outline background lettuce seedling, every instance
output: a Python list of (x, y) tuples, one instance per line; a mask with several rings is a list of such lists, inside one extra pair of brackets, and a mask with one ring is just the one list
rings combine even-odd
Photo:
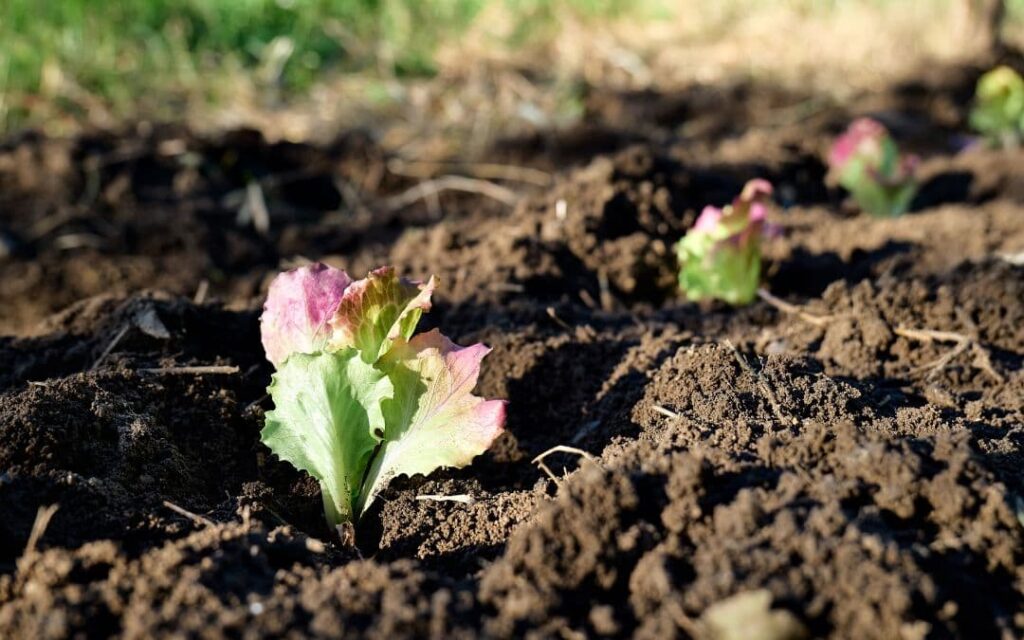
[(680, 264), (679, 285), (689, 300), (719, 299), (735, 305), (747, 304), (754, 299), (759, 284), (761, 268), (761, 243), (766, 227), (767, 204), (772, 194), (772, 185), (764, 180), (750, 180), (732, 204), (720, 209), (712, 206), (705, 207), (694, 226), (677, 245), (677, 256)]
[(907, 211), (917, 191), (917, 183), (914, 175), (918, 159), (912, 155), (901, 155), (895, 142), (884, 125), (870, 118), (859, 118), (852, 123), (844, 134), (835, 141), (829, 155), (829, 177), (849, 192), (862, 210), (879, 217), (896, 217)]
[(421, 314), (429, 309), (434, 280), (422, 285), (399, 278), (390, 266), (373, 271), (363, 280), (353, 281), (344, 272), (318, 263), (281, 274), (272, 282), (261, 320), (262, 340), (269, 360), (277, 367), (269, 391), (276, 408), (268, 413), (260, 438), (275, 454), (319, 480), (327, 521), (335, 527), (355, 520), (396, 475), (427, 474), (441, 467), (461, 467), (486, 450), (504, 428), (505, 401), (483, 399), (473, 395), (482, 360), (490, 350), (480, 343), (466, 348), (456, 345), (436, 331), (413, 336)]
[(1014, 70), (1006, 66), (1000, 66), (986, 73), (980, 78), (976, 88), (974, 106), (969, 117), (971, 127), (985, 136), (990, 143), (997, 146), (1014, 147), (1019, 145), (1024, 134), (1024, 79)]

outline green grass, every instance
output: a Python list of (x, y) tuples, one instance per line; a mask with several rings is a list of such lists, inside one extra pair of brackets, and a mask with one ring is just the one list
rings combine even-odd
[[(546, 42), (559, 36), (559, 20), (569, 13), (579, 21), (671, 17), (676, 10), (698, 16), (720, 15), (723, 24), (776, 4), (755, 0), (439, 0), (0, 0), (0, 134), (28, 125), (65, 131), (98, 112), (122, 121), (139, 117), (180, 118), (186, 106), (201, 104), (233, 105), (240, 86), (263, 104), (303, 94), (330, 74), (352, 72), (376, 74), (386, 78), (431, 75), (435, 70), (437, 50), (469, 33), (491, 32), (492, 4), (501, 10), (503, 40), (493, 44), (513, 49)], [(827, 13), (850, 4), (893, 6), (910, 0), (777, 0), (797, 14)], [(1012, 24), (1024, 22), (1024, 0), (1007, 0)], [(937, 7), (947, 8), (952, 0), (932, 0)]]
[[(327, 70), (385, 69), (398, 76), (430, 74), (434, 68), (434, 55), (439, 45), (464, 33), (482, 13), (487, 0), (0, 0), (0, 131), (56, 115), (73, 117), (97, 104), (114, 113), (161, 110), (171, 113), (182, 98), (216, 100), (222, 80), (240, 76), (254, 79), (260, 86), (287, 94), (306, 90)], [(514, 22), (512, 32), (518, 41), (529, 39), (531, 33), (543, 33), (561, 9), (570, 9), (580, 16), (597, 18), (624, 13), (631, 4), (628, 0), (496, 0), (504, 3)]]

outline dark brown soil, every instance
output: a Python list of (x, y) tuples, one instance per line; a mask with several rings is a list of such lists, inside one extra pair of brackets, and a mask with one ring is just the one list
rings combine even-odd
[[(591, 95), (582, 129), (501, 143), (493, 159), (557, 172), (549, 189), (507, 183), (522, 199), (512, 209), (482, 196), (447, 193), (397, 209), (389, 199), (417, 182), (388, 172), (388, 155), (367, 134), (351, 133), (326, 146), (267, 143), (251, 130), (205, 140), (177, 127), (147, 127), (62, 141), (26, 135), (0, 145), (0, 334), (0, 553), (0, 638), (108, 637), (717, 637), (713, 611), (762, 593), (770, 607), (737, 619), (746, 624), (782, 619), (790, 637), (881, 638), (1012, 638), (1024, 635), (1024, 267), (1013, 256), (1024, 252), (1024, 155), (980, 149), (953, 153), (976, 70), (949, 69), (844, 106), (751, 85), (694, 88), (681, 94)], [(267, 282), (278, 270), (303, 259), (323, 259), (358, 273), (387, 262), (418, 278), (437, 273), (443, 283), (424, 326), (492, 345), (477, 392), (509, 400), (508, 433), (470, 468), (397, 481), (358, 526), (356, 548), (337, 545), (323, 521), (317, 484), (274, 457), (259, 442), (270, 372), (258, 340), (258, 311)], [(746, 308), (687, 304), (675, 294), (672, 247), (705, 203), (725, 203), (748, 177), (771, 178), (784, 207), (774, 216), (785, 232), (766, 249), (766, 288), (799, 308), (759, 302)], [(821, 154), (844, 121), (863, 112), (877, 115), (924, 158), (925, 185), (911, 214), (892, 221), (853, 215), (838, 193), (823, 187)], [(258, 190), (269, 209), (269, 229), (241, 214)], [(558, 444), (593, 455), (555, 454), (547, 459), (553, 479), (530, 460)], [(167, 367), (237, 366), (235, 373), (180, 374)], [(42, 507), (56, 504), (57, 513), (27, 548)], [(469, 496), (469, 503), (420, 499), (428, 495)]]

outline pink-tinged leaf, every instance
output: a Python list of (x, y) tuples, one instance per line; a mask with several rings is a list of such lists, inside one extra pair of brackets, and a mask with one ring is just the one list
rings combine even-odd
[(364, 279), (352, 283), (345, 292), (330, 323), (330, 336), (327, 347), (333, 351), (355, 346), (366, 362), (374, 362), (390, 349), (392, 342), (400, 338), (410, 339), (423, 312), (431, 308), (431, 296), (436, 285), (433, 277), (425, 284), (399, 278), (393, 267), (383, 267), (373, 271)]
[(360, 512), (379, 494), (391, 479), (399, 475), (427, 474), (441, 467), (464, 467), (486, 450), (504, 429), (506, 403), (501, 400), (486, 400), (471, 394), (477, 382), (481, 361), (491, 350), (483, 344), (459, 347), (435, 330), (417, 336), (410, 341), (399, 341), (379, 362), (380, 368), (387, 372), (394, 387), (394, 396), (382, 403), (385, 421), (384, 440), (367, 477)]
[(731, 204), (722, 209), (709, 205), (705, 207), (691, 230), (699, 232), (714, 232), (719, 229), (721, 225), (725, 225), (732, 235), (737, 229), (741, 230), (746, 228), (749, 223), (763, 222), (767, 216), (767, 204), (773, 192), (772, 185), (765, 179), (752, 179), (746, 183), (740, 195), (735, 198)]
[(717, 227), (723, 215), (723, 210), (714, 206), (708, 205), (702, 211), (695, 223), (692, 229), (699, 232), (709, 232)]
[(767, 216), (769, 202), (774, 189), (768, 181), (761, 179), (755, 179), (747, 182), (739, 196), (735, 199), (731, 205), (726, 207), (720, 220), (721, 228), (716, 237), (722, 242), (727, 242), (735, 246), (747, 245), (752, 242), (759, 242)]
[(747, 182), (739, 197), (732, 204), (732, 215), (737, 218), (736, 225), (742, 225), (742, 230), (737, 233), (732, 242), (740, 243), (759, 242), (766, 224), (769, 203), (773, 192), (773, 186), (765, 179), (754, 179)]
[(882, 123), (867, 118), (860, 118), (852, 123), (844, 134), (837, 139), (831, 150), (829, 158), (829, 180), (848, 190), (861, 209), (874, 215), (888, 217), (901, 215), (910, 205), (917, 187), (914, 175), (918, 161), (915, 156), (901, 154), (895, 141)]
[(735, 304), (745, 304), (753, 299), (759, 282), (762, 238), (776, 230), (767, 223), (768, 204), (773, 191), (771, 184), (762, 178), (748, 181), (740, 195), (724, 208), (706, 207), (695, 225), (677, 245), (677, 255), (681, 268), (678, 282), (690, 300), (716, 298)]
[(738, 207), (738, 203), (763, 203), (773, 195), (773, 188), (771, 183), (764, 179), (752, 179), (746, 183), (738, 199), (733, 205)]
[(329, 321), (334, 316), (345, 293), (352, 281), (344, 271), (319, 263), (280, 273), (271, 284), (261, 319), (261, 339), (268, 359), (279, 368), (291, 353), (311, 354), (323, 350), (329, 336)]
[(880, 154), (882, 141), (890, 135), (884, 125), (871, 118), (857, 118), (848, 128), (834, 143), (829, 154), (829, 164), (833, 171), (841, 171), (848, 161), (857, 155), (867, 155), (876, 156)]

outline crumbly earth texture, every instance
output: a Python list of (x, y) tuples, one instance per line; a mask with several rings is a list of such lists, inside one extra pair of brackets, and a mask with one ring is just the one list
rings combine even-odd
[[(582, 129), (502, 142), (492, 159), (552, 175), (550, 186), (503, 182), (519, 199), (513, 207), (478, 194), (450, 193), (406, 203), (397, 197), (418, 181), (389, 172), (389, 154), (366, 135), (351, 133), (326, 146), (269, 143), (253, 130), (202, 139), (179, 127), (149, 127), (60, 141), (27, 134), (0, 144), (0, 390), (0, 637), (705, 638), (1011, 638), (1024, 636), (1024, 169), (1019, 151), (951, 150), (953, 135), (964, 126), (974, 69), (945, 69), (932, 79), (791, 118), (809, 98), (759, 86), (707, 87), (674, 95), (593, 95)], [(397, 480), (357, 526), (356, 546), (342, 546), (325, 527), (317, 483), (274, 457), (259, 441), (271, 369), (260, 349), (257, 314), (270, 276), (305, 259), (322, 259), (356, 274), (390, 263), (412, 277), (440, 276), (435, 307), (421, 326), (492, 346), (476, 393), (509, 400), (507, 433), (469, 468)], [(723, 204), (755, 175), (771, 179), (782, 207), (772, 215), (783, 232), (766, 246), (764, 285), (777, 298), (740, 309), (685, 303), (676, 291), (672, 246), (706, 203)], [(823, 186), (822, 152), (851, 115), (876, 113), (923, 159), (921, 191), (910, 214), (890, 221), (855, 215), (839, 193)], [(532, 459), (560, 444), (541, 469)]]

